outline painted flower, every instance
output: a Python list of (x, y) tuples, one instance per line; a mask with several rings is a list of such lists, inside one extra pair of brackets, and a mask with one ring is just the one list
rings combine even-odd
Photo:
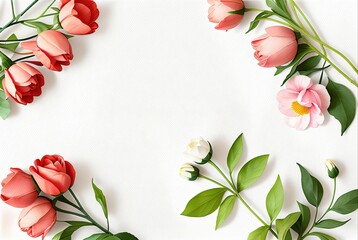
[(21, 208), (27, 207), (33, 203), (37, 199), (38, 195), (36, 188), (31, 176), (20, 169), (16, 168), (11, 168), (11, 173), (7, 175), (7, 176), (2, 182), (1, 199), (6, 203), (14, 207)]
[(53, 30), (48, 30), (39, 34), (36, 41), (21, 42), (21, 46), (25, 49), (31, 50), (38, 60), (47, 68), (54, 71), (62, 71), (62, 65), (70, 65), (70, 62), (73, 58), (72, 48), (68, 40), (65, 35), (57, 31)]
[(40, 159), (35, 160), (34, 165), (30, 167), (30, 171), (39, 187), (44, 193), (54, 196), (58, 195), (65, 192), (74, 184), (76, 173), (74, 168), (69, 162), (64, 160), (61, 156), (57, 155), (46, 155)]
[(187, 150), (183, 153), (190, 158), (195, 162), (199, 164), (204, 164), (208, 162), (211, 158), (212, 156), (212, 149), (208, 141), (207, 141), (200, 137), (200, 138), (191, 139), (190, 143), (187, 146)]
[(8, 69), (5, 69), (5, 77), (2, 83), (5, 94), (7, 98), (10, 97), (14, 99), (18, 103), (25, 105), (32, 103), (35, 96), (40, 96), (42, 92), (41, 88), (44, 84), (44, 76), (36, 69), (28, 64), (23, 62), (20, 62), (13, 65)]
[(280, 26), (273, 26), (265, 29), (266, 32), (267, 33), (253, 40), (251, 43), (255, 51), (254, 56), (259, 62), (259, 66), (266, 67), (275, 67), (283, 65), (289, 62), (295, 58), (298, 48), (298, 44), (294, 32), (290, 29), (286, 27)]
[(180, 176), (190, 181), (193, 181), (197, 179), (199, 175), (199, 169), (191, 164), (184, 164), (180, 169)]
[(217, 24), (215, 28), (219, 30), (228, 30), (233, 28), (240, 24), (241, 20), (242, 21), (245, 9), (244, 2), (241, 0), (208, 0), (208, 3), (211, 5), (208, 11), (208, 17), (209, 21)]
[(19, 217), (18, 224), (22, 231), (26, 232), (31, 237), (35, 238), (41, 236), (43, 240), (47, 233), (49, 232), (56, 222), (56, 212), (51, 203), (48, 199), (43, 197), (38, 197), (36, 201), (29, 206), (23, 209)]
[(330, 102), (330, 97), (325, 87), (319, 84), (314, 84), (308, 76), (298, 75), (286, 81), (286, 89), (281, 90), (277, 95), (277, 99), (279, 103), (279, 109), (283, 114), (287, 116), (287, 121), (288, 125), (297, 129), (298, 130), (303, 130), (309, 127), (317, 127), (324, 122), (324, 114), (328, 109)]
[(99, 11), (96, 3), (92, 0), (60, 0), (59, 4), (60, 12), (59, 16), (59, 20), (63, 29), (71, 34), (79, 35), (90, 34), (96, 31), (99, 25), (95, 22), (99, 15)]

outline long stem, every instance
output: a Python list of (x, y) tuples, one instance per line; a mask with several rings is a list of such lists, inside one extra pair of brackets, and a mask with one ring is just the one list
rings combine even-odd
[(328, 208), (327, 209), (324, 213), (318, 220), (317, 222), (320, 222), (331, 209), (332, 206), (335, 198), (336, 192), (336, 178), (334, 178), (334, 188), (331, 201)]
[(2, 32), (14, 22), (16, 21), (22, 16), (32, 7), (40, 0), (34, 0), (26, 9), (16, 16), (11, 19), (6, 25), (5, 23), (5, 26), (0, 29), (0, 33)]
[(14, 2), (13, 1), (15, 0), (11, 0), (11, 5), (12, 13), (12, 17), (15, 18), (16, 17), (15, 12), (14, 6)]
[(27, 60), (26, 59), (34, 57), (34, 55), (31, 55), (17, 59), (12, 62), (16, 62), (14, 63), (19, 62), (23, 60)]
[(199, 175), (199, 177), (214, 183), (222, 187), (223, 188), (224, 188), (228, 191), (235, 195), (237, 194), (233, 191), (233, 190), (222, 184), (213, 179), (210, 178), (203, 175)]
[(0, 42), (6, 42), (4, 43), (9, 42), (20, 42), (29, 40), (38, 36), (37, 34), (35, 35), (33, 35), (25, 38), (13, 40), (0, 40)]
[(229, 184), (236, 192), (236, 188), (234, 184), (234, 183), (231, 182), (226, 176), (223, 172), (214, 162), (210, 160), (209, 162), (222, 176)]
[[(87, 220), (91, 222), (91, 223), (97, 227), (102, 231), (105, 233), (112, 234), (109, 230), (103, 227), (94, 220), (86, 211), (82, 206), (80, 202), (74, 192), (73, 192), (71, 188), (70, 187), (69, 191), (75, 200), (78, 205), (80, 211), (85, 215)], [(108, 226), (107, 228), (109, 228)]]

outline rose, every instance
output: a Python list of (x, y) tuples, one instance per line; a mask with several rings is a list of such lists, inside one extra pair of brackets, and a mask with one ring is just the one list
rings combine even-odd
[(38, 197), (36, 201), (29, 206), (23, 209), (19, 217), (18, 224), (22, 231), (26, 232), (29, 236), (34, 238), (38, 237), (42, 235), (43, 239), (56, 222), (56, 212), (51, 203), (48, 199), (43, 197)]
[(295, 58), (298, 48), (298, 44), (294, 32), (290, 29), (286, 27), (278, 26), (273, 27), (269, 27), (265, 29), (266, 32), (267, 33), (253, 40), (251, 44), (255, 50), (254, 57), (259, 61), (259, 65), (263, 67), (273, 67), (280, 66), (289, 62)]
[(199, 175), (199, 169), (191, 164), (184, 164), (180, 169), (180, 176), (190, 181), (193, 181), (197, 179)]
[(187, 146), (187, 150), (183, 153), (192, 159), (197, 163), (200, 164), (204, 164), (211, 160), (212, 154), (212, 149), (208, 141), (207, 141), (200, 137), (200, 138), (191, 139), (190, 143)]
[(59, 32), (54, 30), (48, 30), (39, 34), (36, 41), (22, 42), (21, 46), (26, 49), (31, 50), (38, 60), (46, 67), (51, 70), (58, 71), (62, 71), (62, 65), (69, 65), (73, 57), (72, 48), (66, 36)]
[(34, 163), (35, 166), (31, 166), (29, 169), (39, 187), (44, 193), (55, 196), (65, 192), (74, 184), (76, 172), (72, 165), (68, 162), (64, 160), (61, 156), (57, 155), (45, 155), (41, 160), (37, 159)]
[(79, 35), (88, 34), (95, 32), (99, 25), (95, 22), (99, 15), (99, 11), (96, 4), (93, 0), (60, 0), (59, 5), (60, 11), (59, 18), (62, 28), (71, 34), (75, 34)]
[(336, 165), (332, 160), (326, 160), (324, 163), (327, 169), (329, 177), (334, 179), (335, 178), (339, 175), (339, 170)]
[(310, 78), (306, 76), (298, 75), (288, 80), (286, 84), (286, 89), (281, 90), (277, 95), (277, 99), (279, 103), (279, 109), (283, 114), (287, 116), (287, 122), (289, 126), (294, 127), (299, 130), (303, 130), (309, 127), (317, 127), (324, 122), (324, 114), (328, 109), (330, 102), (330, 97), (326, 88), (322, 85), (313, 83)]
[(5, 69), (5, 77), (2, 83), (5, 94), (7, 98), (10, 97), (14, 99), (17, 102), (21, 104), (26, 105), (33, 102), (34, 96), (40, 96), (42, 92), (41, 88), (44, 84), (44, 77), (38, 70), (31, 66), (23, 62), (20, 62), (13, 65), (9, 69)]
[[(241, 20), (243, 19), (243, 15), (245, 10), (244, 2), (241, 0), (208, 0), (208, 3), (211, 4), (211, 5), (208, 11), (208, 17), (209, 21), (214, 23), (218, 23), (215, 28), (219, 30), (228, 30), (233, 28), (240, 24)], [(231, 12), (233, 13), (228, 13)]]
[(21, 208), (27, 207), (31, 204), (37, 199), (38, 195), (36, 188), (31, 176), (20, 169), (16, 168), (11, 168), (11, 173), (7, 175), (7, 176), (2, 182), (1, 199), (6, 203), (14, 207)]

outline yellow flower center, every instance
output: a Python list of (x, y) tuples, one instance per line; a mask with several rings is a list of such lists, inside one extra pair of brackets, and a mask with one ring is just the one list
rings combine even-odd
[(310, 113), (309, 108), (308, 108), (304, 106), (303, 106), (296, 101), (294, 103), (293, 101), (291, 106), (293, 110), (293, 111), (299, 115), (304, 115)]

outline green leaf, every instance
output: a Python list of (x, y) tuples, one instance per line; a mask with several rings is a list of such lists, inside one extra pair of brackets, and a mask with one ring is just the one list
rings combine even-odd
[(286, 218), (282, 219), (277, 219), (276, 222), (276, 226), (278, 233), (278, 240), (286, 240), (287, 235), (291, 227), (296, 223), (299, 218), (301, 214), (302, 213), (297, 212), (296, 213), (292, 213), (287, 216)]
[(281, 0), (276, 1), (278, 2), (277, 4), (275, 0), (266, 0), (266, 5), (271, 8), (274, 12), (283, 17), (289, 19), (291, 19), (290, 15), (287, 11), (287, 7), (286, 9), (283, 5), (284, 1), (279, 1)]
[(258, 228), (249, 234), (248, 239), (249, 240), (265, 240), (268, 232), (269, 231), (269, 227), (267, 226), (262, 226)]
[(331, 209), (331, 210), (341, 214), (348, 214), (354, 212), (358, 207), (358, 189), (354, 189), (356, 190), (353, 190), (344, 194), (338, 198)]
[(227, 159), (227, 164), (230, 172), (231, 174), (237, 165), (241, 157), (243, 149), (243, 134), (240, 134), (231, 147), (229, 151)]
[(70, 226), (66, 228), (62, 231), (56, 234), (52, 239), (53, 240), (71, 240), (71, 237), (74, 232), (80, 228), (84, 226), (89, 226), (93, 224), (89, 223), (83, 222), (82, 223), (81, 225), (79, 221), (77, 226)]
[(269, 192), (266, 198), (266, 208), (270, 218), (271, 222), (274, 221), (280, 212), (283, 206), (284, 198), (284, 192), (280, 176), (278, 176), (276, 181), (275, 183)]
[(315, 236), (316, 236), (322, 240), (335, 240), (337, 239), (333, 237), (323, 233), (317, 232), (313, 232), (308, 235)]
[(119, 239), (124, 240), (138, 240), (138, 238), (131, 234), (127, 232), (124, 232), (120, 233), (114, 235), (117, 236)]
[(329, 79), (327, 87), (327, 90), (331, 98), (331, 102), (328, 110), (329, 114), (333, 116), (340, 122), (341, 126), (341, 136), (343, 134), (353, 121), (355, 116), (356, 110), (356, 104), (354, 94), (346, 86), (336, 83)]
[(304, 194), (308, 202), (312, 205), (316, 207), (318, 207), (322, 199), (323, 195), (323, 188), (321, 184), (315, 177), (311, 176), (307, 170), (302, 166), (298, 164), (300, 168), (301, 174), (301, 183)]
[(108, 236), (110, 234), (102, 233), (96, 233), (98, 234), (94, 234), (82, 240), (96, 240), (100, 239), (100, 237)]
[(254, 20), (250, 22), (250, 24), (249, 28), (246, 33), (248, 33), (257, 27), (261, 20), (271, 16), (274, 14), (270, 11), (263, 11), (257, 15)]
[(14, 63), (9, 57), (2, 52), (0, 50), (0, 59), (2, 60), (1, 64), (2, 64), (3, 69), (7, 69), (11, 67)]
[[(16, 43), (0, 43), (0, 48), (2, 48), (10, 51), (14, 53), (15, 53), (17, 48), (19, 44), (19, 42), (14, 42)], [(13, 41), (18, 39), (16, 35), (14, 34), (11, 35), (11, 36), (6, 39), (9, 41)]]
[(302, 75), (308, 76), (313, 73), (316, 72), (318, 72), (326, 69), (330, 67), (330, 65), (327, 66), (319, 68), (315, 68), (308, 70), (303, 71), (299, 71), (299, 74)]
[(262, 174), (267, 164), (268, 159), (270, 155), (263, 155), (254, 158), (248, 162), (241, 168), (239, 172), (237, 181), (238, 191), (242, 191), (250, 186), (258, 180), (258, 179)]
[(345, 221), (339, 221), (331, 219), (325, 219), (327, 220), (323, 220), (316, 224), (315, 227), (319, 228), (330, 229), (336, 228), (342, 226), (347, 223), (347, 222), (351, 220), (350, 219)]
[(60, 9), (56, 7), (51, 7), (52, 10), (54, 10), (54, 12), (59, 13), (60, 11)]
[(307, 59), (301, 63), (297, 66), (297, 71), (305, 71), (310, 70), (316, 67), (320, 62), (322, 58), (321, 56), (317, 55), (318, 56), (313, 56)]
[(193, 197), (188, 203), (185, 209), (181, 214), (182, 215), (192, 217), (203, 217), (208, 215), (214, 212), (219, 206), (226, 190), (225, 188), (213, 188), (215, 189), (210, 189), (202, 192)]
[(44, 31), (52, 29), (52, 25), (46, 24), (42, 22), (34, 21), (29, 21), (31, 22), (26, 21), (25, 23), (30, 25), (36, 28), (38, 33), (39, 34)]
[[(0, 90), (0, 117), (5, 120), (9, 115), (10, 113), (10, 105), (7, 99), (6, 98), (4, 91)], [(1, 84), (1, 80), (0, 82)]]
[(299, 202), (296, 203), (298, 204), (301, 214), (301, 215), (297, 222), (292, 226), (292, 229), (298, 233), (301, 237), (303, 235), (309, 224), (310, 220), (310, 209), (306, 206), (302, 204)]
[(232, 195), (230, 196), (228, 196), (221, 204), (219, 209), (217, 218), (216, 223), (216, 228), (214, 229), (218, 229), (224, 222), (230, 214), (234, 206), (236, 198), (236, 196)]
[(108, 236), (104, 238), (102, 239), (104, 240), (121, 240), (119, 237), (115, 236)]
[(108, 219), (108, 212), (106, 200), (105, 196), (102, 191), (102, 190), (97, 187), (92, 178), (92, 187), (95, 194), (95, 197), (98, 203), (101, 205), (105, 218)]

